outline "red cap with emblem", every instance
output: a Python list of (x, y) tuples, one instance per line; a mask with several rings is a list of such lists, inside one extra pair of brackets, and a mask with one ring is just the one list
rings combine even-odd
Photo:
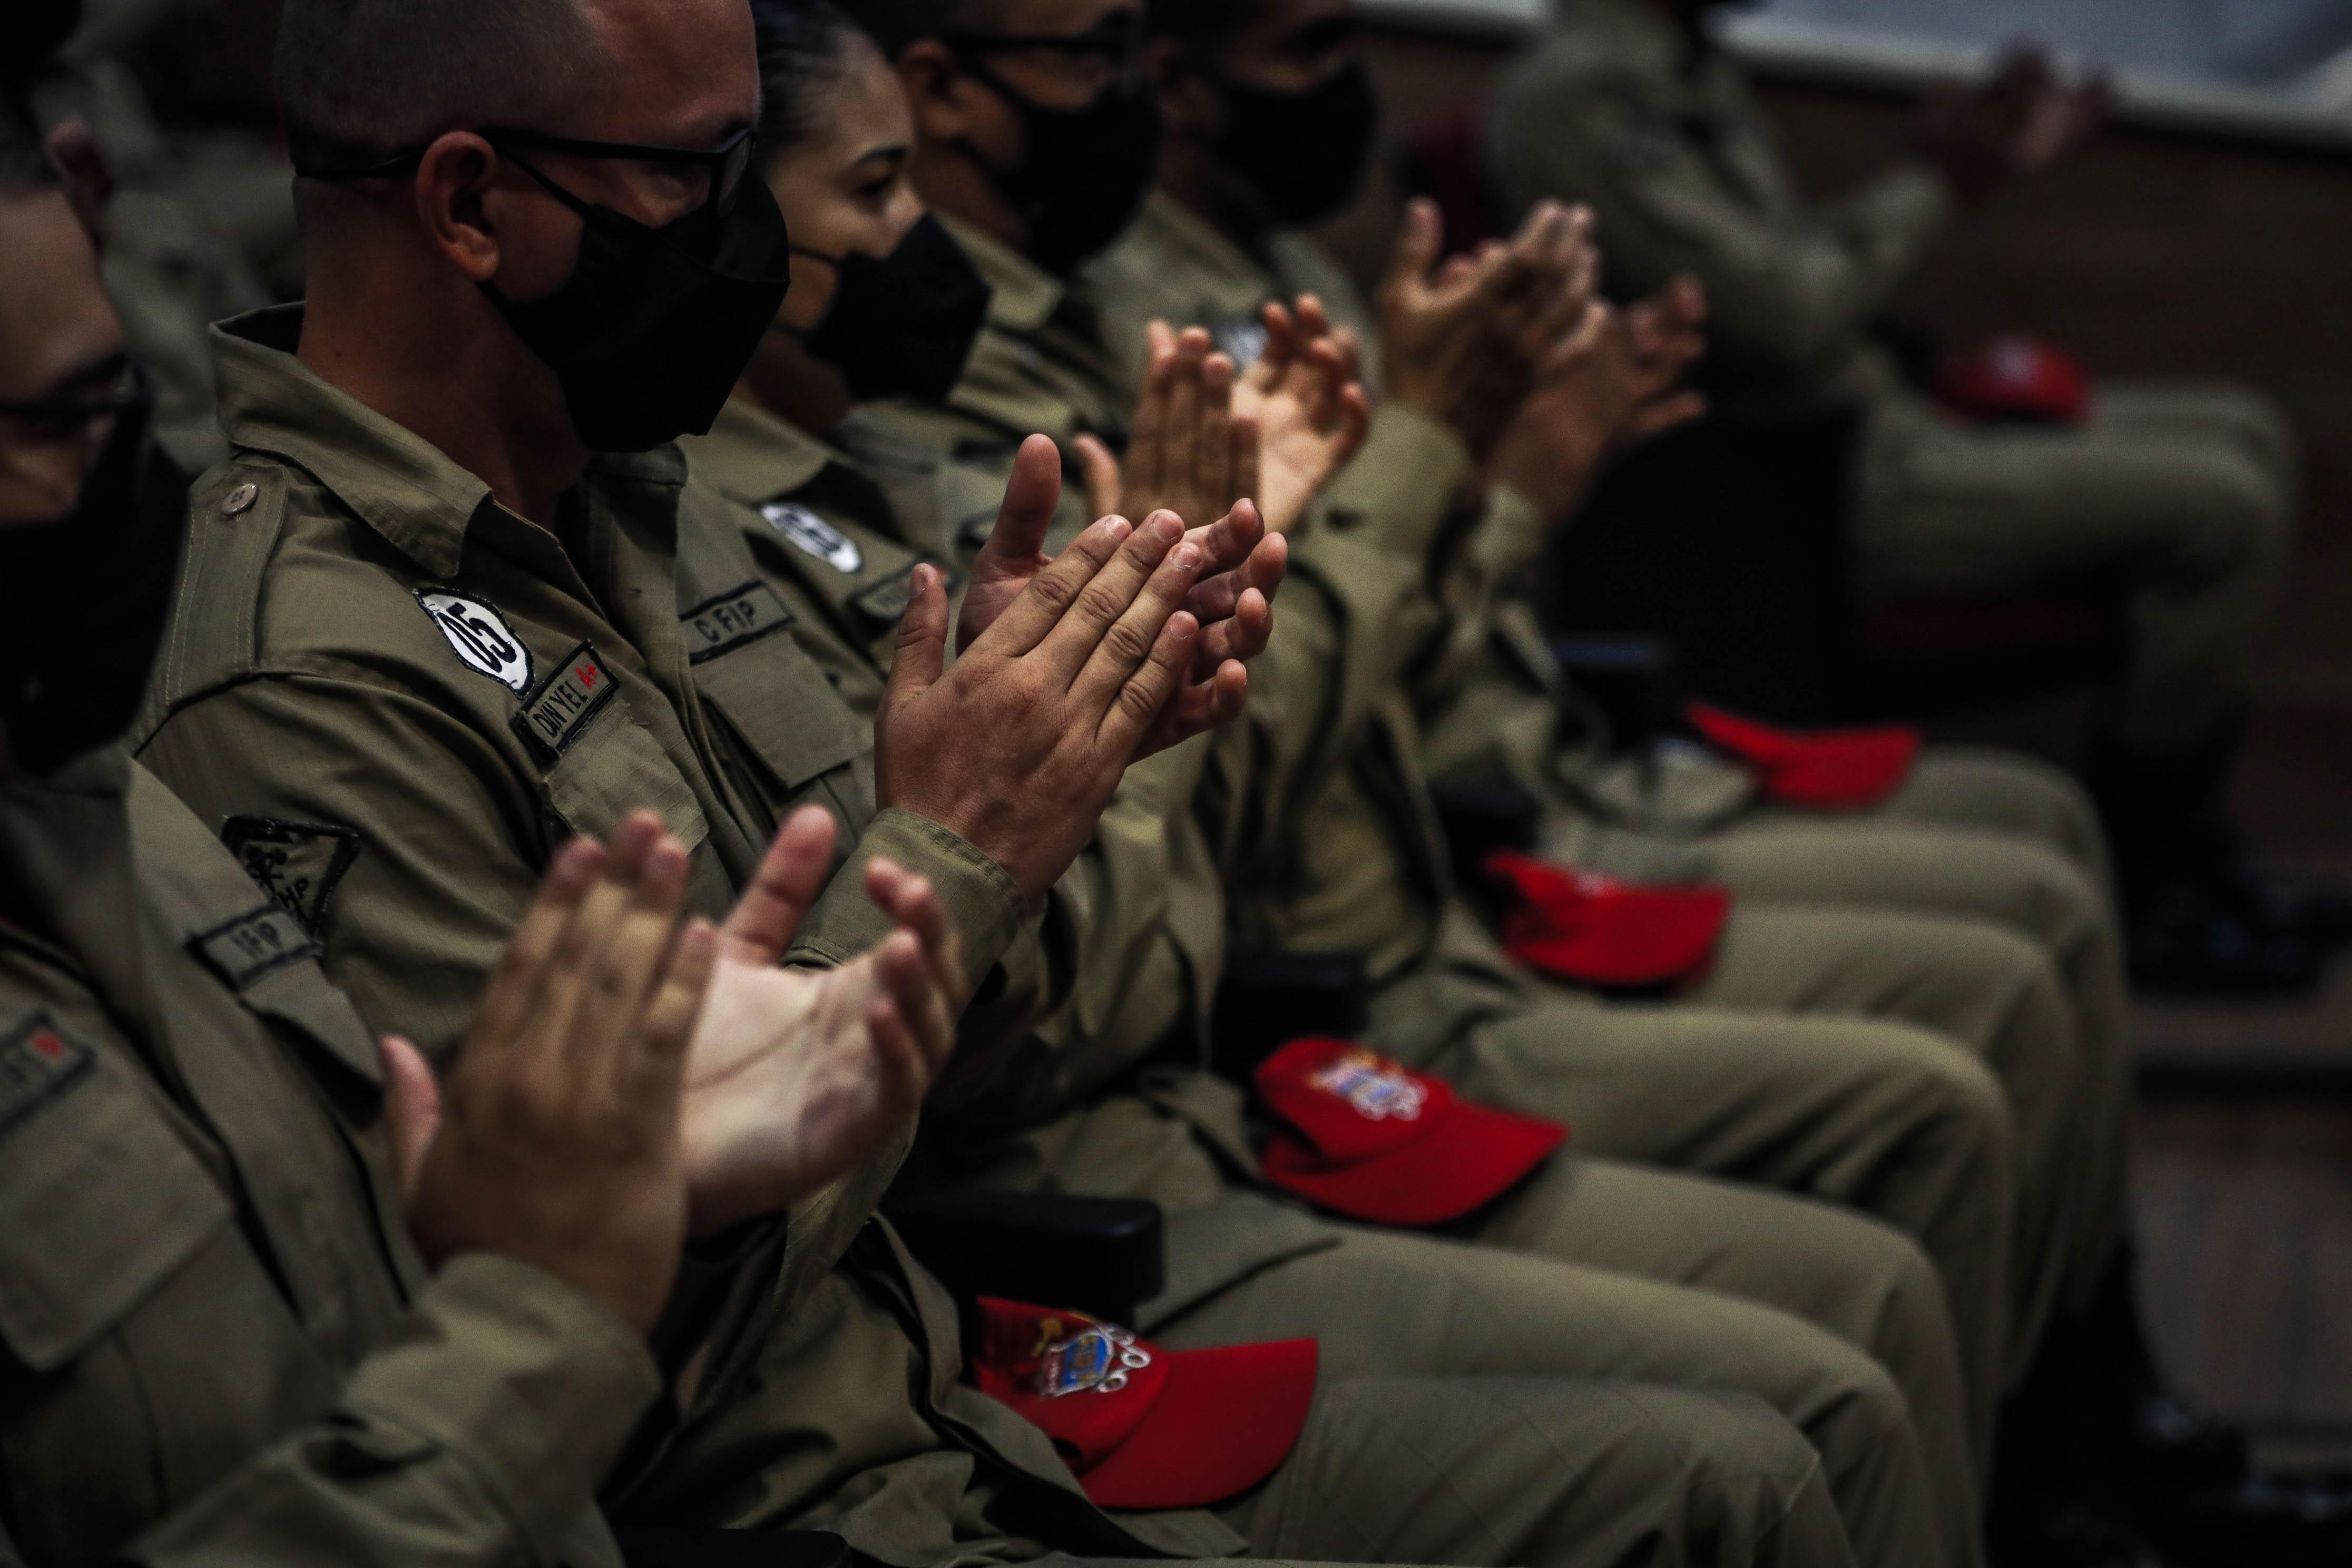
[(1180, 1352), (1169, 1352), (1085, 1314), (982, 1297), (977, 1301), (982, 1323), (972, 1368), (977, 1385), (1048, 1433), (1091, 1501), (1108, 1508), (1166, 1509), (1200, 1507), (1232, 1498), (1265, 1479), (1287, 1457), (1305, 1424), (1316, 1384), (1317, 1344), (1308, 1339)]
[(2093, 396), (2089, 375), (2082, 359), (2070, 350), (2028, 333), (2008, 332), (1992, 337), (1972, 350), (1948, 357), (1937, 369), (1935, 389), (1938, 399), (1954, 410), (1978, 418), (2075, 424), (2088, 417)]
[(1516, 895), (1502, 921), (1503, 944), (1513, 958), (1544, 973), (1581, 984), (1631, 988), (1656, 986), (1696, 973), (1709, 963), (1730, 907), (1730, 895), (1721, 887), (1648, 887), (1627, 884), (1602, 874), (1572, 869), (1504, 850), (1489, 856), (1483, 868)]
[(1921, 733), (1916, 727), (1899, 725), (1800, 732), (1773, 727), (1696, 701), (1686, 704), (1686, 716), (1709, 743), (1743, 760), (1756, 772), (1764, 793), (1775, 801), (1822, 809), (1853, 809), (1876, 804), (1902, 784), (1908, 776), (1921, 745)]
[(1350, 1041), (1312, 1037), (1286, 1044), (1259, 1066), (1253, 1079), (1264, 1104), (1283, 1121), (1262, 1153), (1267, 1178), (1324, 1207), (1358, 1218), (1407, 1226), (1437, 1224), (1465, 1215), (1501, 1194), (1550, 1154), (1568, 1134), (1558, 1123), (1464, 1102), (1442, 1080), (1417, 1073)]

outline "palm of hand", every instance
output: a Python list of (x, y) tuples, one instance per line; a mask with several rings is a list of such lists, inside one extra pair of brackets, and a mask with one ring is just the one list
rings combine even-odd
[(893, 1075), (877, 1069), (866, 1009), (882, 993), (871, 957), (831, 971), (782, 969), (729, 957), (719, 963), (686, 1063), (682, 1127), (694, 1182), (695, 1229), (705, 1234), (733, 1220), (785, 1207), (846, 1171), (889, 1130), (886, 1123), (911, 1116), (915, 1106), (892, 1093)]
[(1353, 452), (1360, 434), (1346, 416), (1331, 378), (1306, 363), (1294, 363), (1276, 375), (1256, 366), (1234, 386), (1234, 416), (1254, 420), (1259, 432), (1258, 494), (1255, 498), (1270, 530), (1284, 531), (1297, 520), (1316, 493)]

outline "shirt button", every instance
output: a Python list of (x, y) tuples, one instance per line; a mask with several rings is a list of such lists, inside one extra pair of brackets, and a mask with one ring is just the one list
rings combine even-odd
[(244, 483), (232, 490), (220, 501), (219, 511), (225, 517), (234, 517), (248, 510), (257, 499), (257, 487), (252, 483)]

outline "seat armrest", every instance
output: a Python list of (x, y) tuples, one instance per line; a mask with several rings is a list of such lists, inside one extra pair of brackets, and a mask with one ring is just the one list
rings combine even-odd
[(1488, 856), (1497, 851), (1534, 852), (1539, 839), (1543, 805), (1534, 794), (1516, 783), (1433, 782), (1428, 793), (1446, 838), (1457, 889), (1475, 900), (1484, 899), (1486, 883), (1484, 864)]
[(992, 1296), (1084, 1311), (1117, 1323), (1132, 1325), (1137, 1305), (1160, 1293), (1165, 1281), (1165, 1234), (1160, 1205), (1146, 1200), (956, 1186), (891, 1194), (882, 1207), (915, 1257), (961, 1300)]
[(1358, 1039), (1369, 1027), (1371, 988), (1367, 965), (1359, 952), (1238, 949), (1228, 952), (1212, 1023), (1212, 1063), (1218, 1074), (1245, 1083), (1260, 1062), (1286, 1042), (1309, 1035)]

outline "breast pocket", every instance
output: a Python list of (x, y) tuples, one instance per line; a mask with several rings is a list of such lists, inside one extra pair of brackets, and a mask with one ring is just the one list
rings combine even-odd
[(38, 1011), (0, 1037), (0, 1335), (19, 1362), (35, 1372), (51, 1371), (84, 1350), (188, 1261), (231, 1216), (227, 1199), (119, 1065)]
[(30, 1562), (82, 1561), (180, 1506), (289, 1427), (331, 1404), (336, 1379), (308, 1343), (268, 1271), (233, 1221), (231, 1203), (122, 1058), (87, 1044), (74, 1026), (37, 1012), (0, 1037), (0, 1338), (16, 1366), (0, 1429), (14, 1532)]
[[(693, 663), (693, 676), (698, 690), (787, 795), (864, 754), (871, 747), (871, 728), (856, 717), (817, 665), (785, 629), (791, 623), (789, 615), (773, 630), (719, 647)], [(775, 597), (763, 584), (746, 584), (747, 589)]]
[(709, 838), (709, 824), (691, 788), (650, 733), (629, 718), (625, 705), (616, 704), (555, 761), (544, 775), (549, 805), (559, 820), (571, 833), (601, 838), (608, 837), (630, 812), (650, 807), (690, 852)]

